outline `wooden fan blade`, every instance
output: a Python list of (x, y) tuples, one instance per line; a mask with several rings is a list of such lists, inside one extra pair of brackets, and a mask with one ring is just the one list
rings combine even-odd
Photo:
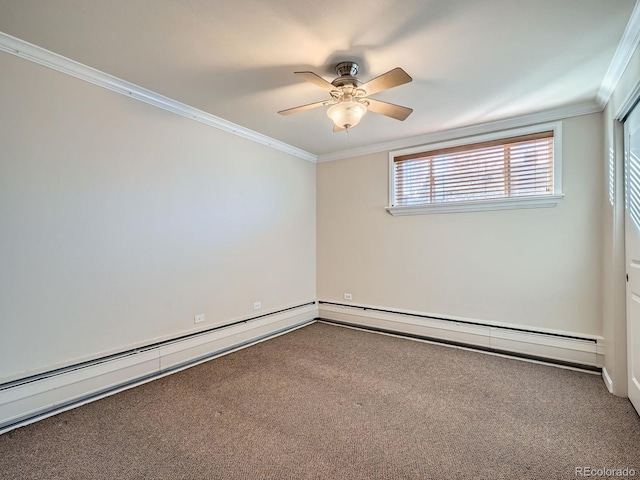
[(397, 67), (365, 83), (358, 88), (360, 88), (365, 90), (368, 96), (384, 90), (392, 88), (412, 81), (412, 78), (401, 68)]
[(321, 77), (314, 73), (309, 71), (305, 71), (301, 72), (294, 72), (295, 75), (301, 77), (307, 81), (316, 85), (328, 91), (336, 90), (336, 87)]
[(278, 113), (282, 115), (288, 115), (299, 112), (319, 107), (328, 105), (336, 102), (330, 100), (326, 100), (324, 101), (318, 102), (304, 105), (280, 111)]
[(401, 106), (373, 99), (367, 98), (366, 100), (368, 103), (368, 110), (373, 112), (387, 116), (401, 121), (403, 121), (414, 111), (410, 108)]

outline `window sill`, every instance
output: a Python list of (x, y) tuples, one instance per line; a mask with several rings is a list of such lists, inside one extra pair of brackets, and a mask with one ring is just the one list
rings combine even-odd
[(396, 216), (429, 214), (471, 212), (498, 210), (523, 209), (536, 208), (550, 208), (555, 207), (564, 196), (563, 194), (545, 196), (473, 201), (432, 204), (411, 205), (407, 206), (390, 206), (385, 208), (391, 215)]

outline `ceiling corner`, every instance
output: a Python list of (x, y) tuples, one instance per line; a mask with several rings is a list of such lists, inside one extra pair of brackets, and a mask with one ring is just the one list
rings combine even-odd
[(637, 0), (631, 15), (616, 51), (596, 97), (596, 102), (603, 108), (606, 106), (623, 74), (640, 41), (640, 0)]

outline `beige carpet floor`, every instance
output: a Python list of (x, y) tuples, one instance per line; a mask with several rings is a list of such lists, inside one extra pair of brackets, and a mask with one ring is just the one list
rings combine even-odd
[(608, 394), (600, 376), (319, 323), (315, 323), (287, 334), (5, 434), (0, 437), (0, 478), (5, 479), (530, 479), (576, 479), (575, 468), (633, 468), (640, 479), (640, 419), (628, 400)]

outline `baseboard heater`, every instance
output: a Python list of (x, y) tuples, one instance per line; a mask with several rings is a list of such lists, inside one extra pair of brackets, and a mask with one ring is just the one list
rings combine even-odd
[(0, 384), (0, 434), (17, 427), (146, 382), (261, 341), (314, 322), (317, 317), (317, 306), (314, 301), (303, 304), (167, 340), (43, 373)]
[(591, 336), (581, 336), (573, 333), (537, 331), (514, 325), (497, 326), (475, 321), (454, 319), (418, 313), (358, 305), (352, 305), (333, 302), (319, 301), (319, 320), (327, 322), (413, 338), (497, 353), (601, 373), (604, 354), (601, 337)]

